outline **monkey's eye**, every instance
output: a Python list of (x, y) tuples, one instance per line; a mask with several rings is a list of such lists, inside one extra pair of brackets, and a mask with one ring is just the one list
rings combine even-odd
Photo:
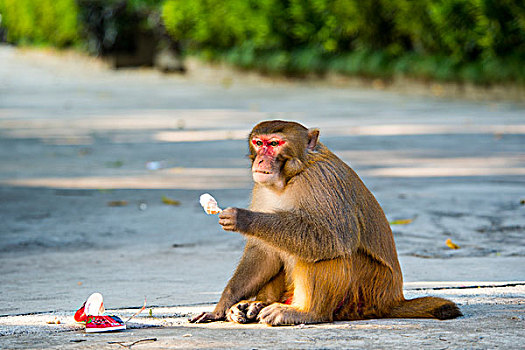
[(260, 147), (261, 145), (262, 147), (263, 143), (261, 140), (257, 140), (256, 143), (256, 145)]
[(278, 145), (279, 143), (277, 141), (273, 141), (268, 144), (273, 147), (279, 146)]

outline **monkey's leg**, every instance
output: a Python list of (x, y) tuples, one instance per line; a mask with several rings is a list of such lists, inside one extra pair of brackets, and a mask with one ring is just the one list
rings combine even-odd
[(282, 262), (276, 252), (263, 249), (249, 240), (248, 241), (245, 248), (244, 254), (234, 274), (228, 283), (223, 292), (220, 299), (213, 312), (205, 312), (190, 319), (190, 322), (197, 323), (224, 320), (227, 312), (230, 307), (241, 300), (254, 297), (265, 284), (278, 274), (282, 267)]
[(298, 261), (294, 267), (292, 275), (294, 287), (293, 300), (291, 305), (287, 305), (280, 303), (274, 303), (263, 309), (259, 314), (258, 319), (262, 322), (271, 325), (288, 325), (304, 323), (310, 323), (329, 322), (333, 321), (334, 313), (345, 299), (351, 283), (350, 278), (351, 265), (348, 259), (340, 258), (313, 263), (309, 263), (302, 261)]
[(282, 271), (265, 285), (261, 289), (258, 293), (254, 301), (243, 300), (232, 306), (228, 311), (226, 317), (228, 321), (240, 323), (246, 323), (255, 322), (258, 314), (265, 307), (270, 304), (282, 300), (285, 290), (285, 275), (284, 271)]

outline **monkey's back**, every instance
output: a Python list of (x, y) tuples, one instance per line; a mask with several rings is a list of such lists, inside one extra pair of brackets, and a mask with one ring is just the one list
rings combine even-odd
[(303, 172), (296, 176), (294, 186), (298, 188), (300, 193), (307, 194), (311, 191), (312, 195), (298, 198), (302, 208), (320, 213), (329, 224), (331, 229), (337, 231), (337, 236), (345, 242), (353, 252), (357, 249), (361, 249), (374, 258), (384, 263), (395, 273), (401, 273), (392, 232), (387, 219), (377, 200), (352, 168), (345, 163), (325, 146), (319, 143), (315, 153), (309, 155), (308, 164)]

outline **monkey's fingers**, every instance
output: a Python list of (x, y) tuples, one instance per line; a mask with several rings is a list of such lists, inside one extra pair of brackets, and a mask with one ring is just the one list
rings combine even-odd
[(233, 225), (234, 223), (234, 221), (230, 218), (221, 218), (223, 219), (219, 219), (219, 224), (223, 226)]
[(222, 230), (228, 231), (232, 231), (232, 232), (236, 231), (236, 230), (235, 226), (231, 225), (227, 225), (229, 226), (225, 226), (221, 227), (224, 229)]
[(224, 212), (220, 214), (219, 219), (219, 223), (225, 231), (236, 231), (236, 218), (232, 215)]
[(200, 323), (198, 322), (206, 313), (207, 312), (202, 312), (202, 313), (196, 316), (190, 318), (187, 320), (191, 323)]
[(222, 211), (219, 215), (219, 218), (223, 218), (223, 219), (235, 217), (237, 214), (237, 210), (238, 209), (229, 207), (223, 210)]

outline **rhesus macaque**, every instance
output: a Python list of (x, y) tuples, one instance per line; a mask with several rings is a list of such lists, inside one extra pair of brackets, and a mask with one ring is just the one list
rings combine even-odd
[(219, 222), (225, 231), (237, 231), (247, 238), (243, 256), (213, 312), (203, 313), (189, 320), (195, 323), (223, 320), (245, 323), (257, 320), (268, 325), (284, 325), (378, 318), (426, 318), (449, 319), (463, 315), (452, 301), (435, 297), (426, 297), (407, 300), (403, 297), (401, 271), (390, 226), (378, 202), (352, 169), (318, 141), (319, 130), (310, 130), (297, 123), (276, 120), (263, 122), (255, 126), (248, 138), (254, 184), (250, 209), (228, 208), (219, 215)]

